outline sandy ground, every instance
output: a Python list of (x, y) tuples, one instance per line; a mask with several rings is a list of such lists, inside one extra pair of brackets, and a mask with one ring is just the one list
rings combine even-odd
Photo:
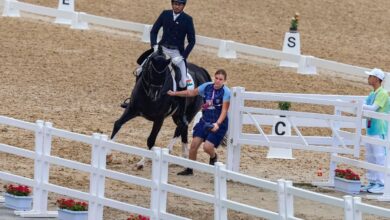
[[(72, 30), (67, 27), (51, 23), (51, 19), (28, 15), (21, 18), (0, 18), (0, 46), (1, 98), (0, 114), (27, 121), (33, 122), (39, 119), (52, 122), (55, 127), (89, 135), (95, 132), (110, 134), (113, 123), (122, 113), (119, 104), (129, 93), (134, 83), (132, 74), (137, 56), (150, 46), (139, 41), (141, 35), (96, 27), (88, 31)], [(281, 49), (284, 32), (288, 30), (290, 17), (298, 10), (302, 16), (300, 28), (303, 53), (331, 60), (367, 67), (380, 67), (388, 70), (389, 30), (388, 1), (346, 1), (293, 1), (250, 0), (243, 3), (239, 1), (202, 1), (189, 1), (187, 10), (194, 18), (198, 35), (228, 39), (275, 49)], [(204, 67), (211, 73), (222, 66), (229, 73), (228, 86), (243, 86), (249, 91), (287, 92), (354, 95), (366, 95), (369, 90), (365, 80), (352, 81), (340, 76), (322, 73), (317, 75), (297, 75), (293, 69), (278, 68), (276, 61), (243, 57), (248, 59), (225, 60), (215, 57), (217, 52), (197, 45), (190, 57), (190, 61)], [(344, 194), (330, 190), (314, 188), (306, 184), (318, 179), (314, 173), (321, 164), (326, 177), (329, 155), (304, 151), (294, 151), (295, 160), (265, 160), (267, 149), (245, 146), (242, 152), (241, 172), (274, 181), (280, 178), (288, 179), (305, 188), (341, 198)], [(152, 0), (115, 1), (108, 4), (101, 0), (89, 1), (78, 0), (75, 10), (97, 15), (144, 23), (153, 23), (160, 11), (169, 6), (169, 1), (159, 1), (158, 5)], [(248, 204), (277, 211), (276, 193), (235, 183), (229, 183), (229, 198)], [(149, 208), (149, 192), (146, 188), (108, 179), (105, 196)], [(174, 195), (169, 195), (168, 212), (196, 219), (213, 219), (212, 205)], [(296, 216), (305, 219), (343, 219), (342, 210), (296, 198), (295, 205)], [(151, 128), (151, 123), (142, 118), (137, 118), (124, 125), (116, 141), (136, 146), (145, 146), (147, 135)], [(88, 191), (89, 179), (87, 174), (52, 165), (50, 177), (52, 183)], [(86, 163), (90, 162), (90, 146), (57, 138), (53, 142), (52, 154)], [(176, 173), (183, 168), (171, 165), (169, 178), (172, 183), (211, 193), (213, 185), (213, 177), (198, 172), (192, 177), (177, 177)], [(33, 150), (33, 133), (0, 125), (0, 142)], [(32, 161), (6, 154), (0, 154), (0, 169), (32, 178)], [(149, 177), (150, 165), (142, 171), (133, 171), (132, 166), (138, 158), (114, 152), (115, 161), (108, 169)], [(156, 146), (166, 146), (172, 136), (174, 127), (171, 120), (167, 119), (158, 137)], [(106, 219), (124, 219), (130, 214), (107, 208), (104, 214)], [(258, 219), (238, 212), (229, 212), (229, 219)], [(56, 7), (58, 1), (40, 0), (29, 0), (35, 4)], [(208, 159), (205, 153), (199, 152), (199, 160), (205, 163)], [(364, 200), (370, 203), (390, 208), (390, 204)], [(292, 106), (293, 110), (305, 110), (311, 106)], [(220, 148), (221, 161), (225, 160), (225, 148)], [(50, 202), (54, 201), (60, 195), (50, 194)], [(179, 155), (181, 150), (178, 144), (173, 154)], [(377, 219), (370, 216), (365, 219)], [(317, 134), (322, 131), (313, 131)]]

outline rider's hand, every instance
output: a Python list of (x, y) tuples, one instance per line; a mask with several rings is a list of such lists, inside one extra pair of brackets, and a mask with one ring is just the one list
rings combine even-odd
[(157, 52), (158, 50), (158, 45), (154, 45), (153, 48), (154, 52)]
[(184, 58), (182, 56), (179, 56), (172, 58), (172, 63), (174, 63), (176, 65), (181, 62)]

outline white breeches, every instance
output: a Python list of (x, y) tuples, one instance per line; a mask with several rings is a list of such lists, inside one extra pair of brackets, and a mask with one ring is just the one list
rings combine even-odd
[[(179, 61), (181, 62), (175, 63), (175, 65), (179, 67), (181, 74), (181, 80), (179, 84), (180, 87), (182, 88), (186, 87), (187, 74), (187, 70), (186, 65), (184, 60)], [(163, 52), (169, 56), (172, 59), (176, 57), (181, 57), (179, 50), (175, 49), (169, 49), (163, 46), (162, 45)]]
[[(381, 146), (370, 144), (366, 144), (365, 147), (366, 147), (365, 156), (367, 162), (383, 166), (385, 163), (386, 154), (386, 150), (385, 146)], [(377, 183), (384, 184), (384, 173), (371, 170), (368, 170), (366, 176), (369, 181), (373, 183)], [(371, 137), (383, 139), (383, 135), (375, 135), (373, 136), (369, 136)]]

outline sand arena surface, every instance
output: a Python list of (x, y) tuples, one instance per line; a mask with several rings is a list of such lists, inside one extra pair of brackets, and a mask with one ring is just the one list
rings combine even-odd
[[(51, 19), (27, 15), (20, 18), (0, 18), (0, 43), (2, 50), (0, 62), (2, 104), (0, 108), (0, 114), (18, 119), (33, 122), (39, 119), (52, 122), (55, 127), (89, 135), (95, 132), (110, 134), (114, 122), (122, 113), (119, 103), (128, 96), (135, 80), (131, 73), (136, 66), (135, 60), (149, 45), (139, 42), (139, 34), (94, 27), (87, 31), (73, 30), (68, 27), (51, 23)], [(288, 30), (290, 17), (298, 10), (301, 14), (300, 26), (302, 53), (322, 58), (365, 67), (381, 67), (388, 72), (390, 65), (388, 61), (390, 23), (387, 14), (390, 2), (382, 0), (377, 2), (359, 0), (335, 1), (259, 1), (251, 0), (243, 2), (239, 1), (189, 1), (186, 11), (192, 15), (199, 35), (233, 40), (268, 48), (281, 49), (284, 32)], [(204, 67), (211, 73), (222, 67), (228, 71), (228, 87), (243, 86), (249, 91), (287, 92), (354, 95), (367, 95), (369, 90), (365, 80), (352, 81), (322, 72), (316, 76), (299, 75), (292, 69), (277, 68), (277, 61), (241, 56), (248, 59), (225, 60), (215, 57), (217, 52), (197, 45), (189, 57), (190, 61)], [(241, 172), (274, 181), (280, 178), (289, 179), (309, 189), (341, 197), (341, 193), (305, 186), (315, 178), (315, 172), (321, 163), (326, 176), (329, 158), (327, 154), (302, 151), (294, 151), (295, 160), (265, 160), (267, 149), (243, 147)], [(154, 22), (161, 10), (169, 7), (169, 1), (135, 0), (131, 1), (119, 0), (108, 3), (101, 0), (76, 0), (76, 10), (91, 14), (149, 24)], [(236, 183), (229, 183), (229, 198), (268, 209), (277, 211), (276, 194)], [(107, 179), (106, 196), (149, 208), (149, 193), (146, 188)], [(169, 194), (168, 212), (196, 219), (213, 219), (213, 207), (201, 202)], [(116, 141), (135, 146), (145, 146), (147, 136), (151, 129), (151, 123), (142, 118), (137, 118), (124, 125)], [(319, 209), (313, 208), (320, 205), (306, 200), (296, 199), (295, 204), (296, 216), (305, 219), (342, 219), (342, 210), (324, 205)], [(52, 166), (50, 177), (52, 183), (87, 191), (89, 186), (89, 175), (62, 167)], [(52, 154), (86, 163), (90, 162), (90, 146), (55, 138), (53, 142)], [(183, 168), (172, 165), (170, 169), (170, 182), (206, 192), (212, 193), (213, 177), (198, 172), (192, 177), (177, 177), (176, 173)], [(33, 134), (0, 125), (0, 142), (33, 150)], [(0, 153), (0, 169), (32, 178), (32, 161)], [(150, 165), (142, 171), (133, 171), (132, 166), (139, 158), (114, 152), (115, 160), (110, 169), (146, 177), (150, 176)], [(166, 146), (173, 134), (173, 123), (167, 119), (157, 139), (156, 146)], [(125, 219), (129, 214), (107, 208), (105, 212), (105, 219)], [(229, 219), (257, 219), (237, 212), (229, 212)], [(26, 1), (57, 8), (57, 1), (42, 0)], [(198, 160), (208, 162), (207, 155), (200, 150)], [(220, 160), (225, 161), (225, 148), (219, 148)], [(292, 109), (303, 110), (311, 107), (293, 105)], [(181, 148), (178, 143), (173, 154), (180, 155)], [(54, 201), (60, 195), (50, 193), (50, 202)], [(387, 203), (369, 202), (373, 204), (390, 207)]]

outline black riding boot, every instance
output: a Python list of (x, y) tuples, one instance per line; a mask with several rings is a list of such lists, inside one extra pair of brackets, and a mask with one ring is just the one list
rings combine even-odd
[(185, 125), (188, 126), (188, 121), (186, 115), (186, 97), (180, 97), (178, 103), (179, 101), (179, 109), (178, 109), (180, 117), (181, 122)]

